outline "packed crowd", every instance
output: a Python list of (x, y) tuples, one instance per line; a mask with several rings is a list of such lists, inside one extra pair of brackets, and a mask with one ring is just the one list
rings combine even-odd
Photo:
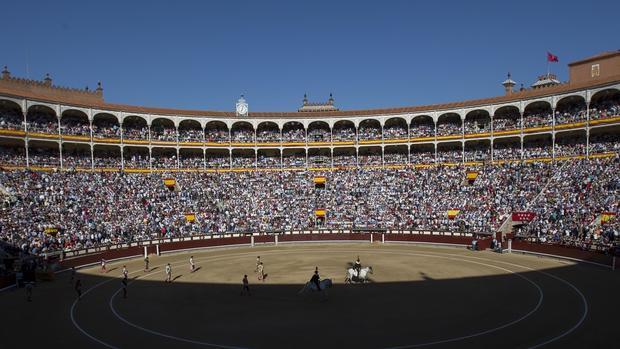
[(463, 131), (462, 126), (463, 128), (462, 123), (442, 122), (444, 123), (438, 123), (437, 126), (437, 136), (457, 135), (462, 134)]
[(92, 124), (93, 138), (121, 138), (121, 128), (119, 124), (114, 120), (98, 120)]
[(550, 126), (553, 124), (553, 120), (552, 116), (550, 112), (541, 112), (539, 113), (528, 113), (524, 114), (523, 119), (523, 127), (526, 128), (541, 127), (546, 126)]
[(304, 130), (302, 125), (300, 123), (299, 126), (295, 128), (289, 129), (285, 129), (283, 132), (282, 137), (283, 141), (288, 142), (305, 142), (306, 137), (305, 130)]
[[(323, 226), (329, 228), (381, 228), (468, 231), (489, 233), (498, 229), (506, 216), (514, 210), (530, 210), (537, 214), (536, 219), (519, 234), (551, 241), (595, 241), (602, 244), (610, 244), (618, 239), (618, 224), (599, 226), (593, 223), (601, 211), (618, 212), (620, 195), (620, 160), (616, 157), (608, 159), (566, 161), (561, 163), (515, 163), (475, 168), (479, 173), (474, 183), (466, 183), (464, 167), (434, 167), (426, 169), (360, 169), (328, 172), (326, 189), (315, 189), (313, 181), (316, 172), (303, 171), (216, 173), (135, 174), (70, 172), (62, 173), (46, 173), (22, 171), (0, 172), (0, 185), (10, 200), (0, 212), (0, 239), (34, 253), (64, 248), (71, 249), (164, 237), (258, 231), (274, 231), (318, 227), (313, 210), (319, 206), (328, 210)], [(178, 183), (174, 192), (163, 186), (163, 178), (173, 176)], [(188, 212), (197, 213), (196, 223), (187, 222), (184, 215)], [(454, 208), (461, 210), (455, 219), (448, 218), (446, 212)], [(362, 156), (359, 161), (369, 161)]]
[(148, 141), (149, 137), (149, 129), (146, 127), (137, 127), (123, 126), (122, 131), (122, 135), (123, 139), (134, 140), (143, 140)]
[(533, 202), (528, 209), (536, 213), (536, 219), (529, 223), (522, 233), (539, 238), (543, 242), (556, 243), (584, 248), (589, 248), (594, 241), (599, 245), (607, 246), (620, 238), (617, 221), (606, 224), (597, 224), (597, 219), (602, 212), (618, 212), (620, 208), (620, 162), (617, 157), (611, 160), (603, 161), (598, 160), (592, 161), (569, 162), (562, 164), (559, 170), (555, 171), (552, 178)]
[(26, 124), (28, 132), (39, 133), (54, 134), (58, 134), (58, 122), (57, 118), (48, 114), (42, 113), (33, 113), (29, 115)]
[(620, 99), (616, 99), (614, 100), (609, 100), (603, 101), (596, 106), (593, 106), (590, 110), (590, 119), (594, 120), (617, 116), (620, 116)]
[(24, 130), (24, 118), (22, 114), (17, 111), (13, 110), (8, 110), (0, 112), (0, 129)]
[(228, 143), (230, 140), (230, 136), (228, 131), (227, 130), (219, 129), (206, 129), (205, 134), (205, 138), (206, 142), (221, 143)]
[(482, 119), (478, 120), (465, 120), (464, 125), (465, 134), (466, 133), (479, 133), (490, 132), (491, 128), (490, 120), (489, 119), (483, 120), (485, 119)]
[(280, 136), (280, 132), (277, 130), (261, 130), (257, 132), (257, 142), (279, 142), (281, 137)]
[(89, 123), (82, 118), (77, 117), (68, 115), (61, 118), (61, 134), (66, 135), (72, 135), (85, 136), (90, 137), (90, 133), (91, 131)]
[(355, 141), (356, 137), (356, 132), (355, 128), (351, 127), (343, 127), (341, 128), (334, 128), (333, 133), (333, 141)]
[(331, 142), (331, 133), (329, 129), (324, 129), (321, 128), (317, 129), (313, 129), (308, 131), (308, 142)]
[(575, 106), (566, 110), (560, 111), (556, 110), (555, 115), (555, 121), (556, 125), (571, 123), (582, 121), (584, 121), (587, 117), (585, 106)]
[(434, 137), (435, 135), (435, 128), (431, 121), (431, 124), (414, 124), (410, 129), (410, 138), (427, 137)]
[(183, 129), (179, 128), (178, 134), (179, 142), (203, 142), (204, 138), (204, 132), (200, 129)]
[(395, 126), (387, 126), (384, 128), (383, 135), (384, 139), (406, 139), (408, 136), (408, 131), (406, 127), (404, 127), (397, 125), (393, 125)]
[(589, 153), (591, 154), (611, 152), (620, 152), (620, 133), (616, 133), (614, 134), (605, 134), (591, 135), (589, 145)]
[(357, 136), (359, 141), (368, 140), (381, 140), (382, 138), (382, 131), (380, 127), (376, 127), (371, 125), (360, 125)]
[(237, 130), (233, 130), (231, 134), (232, 138), (232, 142), (247, 143), (252, 143), (255, 141), (254, 137), (255, 135), (253, 130), (251, 129), (235, 129)]
[(520, 121), (520, 117), (517, 113), (516, 115), (504, 115), (497, 117), (493, 119), (493, 131), (507, 131), (521, 128)]
[(158, 127), (153, 126), (150, 131), (151, 135), (151, 140), (153, 141), (157, 141), (176, 142), (177, 138), (177, 132), (175, 128), (167, 128), (162, 126), (158, 126)]

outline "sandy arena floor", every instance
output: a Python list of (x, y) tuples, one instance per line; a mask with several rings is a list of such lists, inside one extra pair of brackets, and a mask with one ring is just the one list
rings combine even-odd
[[(318, 348), (511, 347), (613, 347), (615, 326), (620, 300), (612, 295), (620, 286), (619, 274), (603, 268), (523, 255), (468, 251), (464, 249), (388, 244), (299, 244), (264, 247), (202, 250), (151, 257), (151, 272), (144, 272), (142, 258), (108, 263), (108, 273), (101, 273), (98, 266), (81, 269), (78, 274), (83, 283), (84, 296), (78, 302), (67, 272), (59, 274), (54, 282), (40, 282), (34, 290), (33, 302), (26, 302), (24, 289), (0, 292), (3, 339), (8, 348), (23, 342), (29, 346), (99, 348), (225, 347), (230, 348)], [(358, 254), (364, 266), (373, 266), (372, 283), (343, 285), (346, 263), (355, 260)], [(300, 295), (299, 291), (312, 274), (317, 265), (323, 278), (331, 278), (335, 284), (328, 292), (327, 299), (316, 293)], [(129, 269), (128, 299), (122, 298), (120, 277), (123, 264)], [(261, 256), (268, 278), (258, 282), (254, 269), (257, 254)], [(252, 296), (240, 297), (241, 279), (245, 273), (249, 277)], [(172, 263), (174, 282), (163, 283), (165, 263)], [(190, 274), (189, 255), (194, 256), (198, 270)]]

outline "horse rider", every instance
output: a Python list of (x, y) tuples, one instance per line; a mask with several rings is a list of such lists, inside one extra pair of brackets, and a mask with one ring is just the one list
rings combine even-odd
[(315, 267), (315, 270), (313, 275), (310, 280), (310, 282), (314, 283), (316, 286), (318, 291), (321, 291), (320, 284), (320, 278), (318, 270), (318, 267)]
[(357, 258), (354, 264), (354, 269), (357, 273), (358, 280), (360, 277), (361, 268), (361, 264), (359, 256), (357, 256)]

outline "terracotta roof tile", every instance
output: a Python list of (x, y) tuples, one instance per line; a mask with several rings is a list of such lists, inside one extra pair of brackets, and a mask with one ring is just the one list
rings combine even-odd
[[(339, 118), (373, 115), (383, 115), (409, 113), (420, 113), (462, 108), (472, 108), (492, 104), (515, 102), (521, 100), (555, 95), (590, 88), (607, 85), (620, 82), (620, 75), (589, 82), (571, 84), (567, 83), (540, 89), (531, 89), (515, 92), (511, 95), (438, 104), (415, 106), (377, 109), (355, 110), (346, 110), (323, 112), (250, 112), (249, 117), (260, 118), (296, 118), (300, 119), (321, 117), (326, 118), (330, 117)], [(73, 96), (65, 98), (52, 97), (44, 94), (12, 89), (5, 86), (0, 86), (0, 94), (17, 98), (26, 98), (43, 102), (58, 103), (71, 106), (129, 113), (152, 114), (170, 116), (184, 116), (218, 118), (249, 119), (245, 117), (237, 117), (235, 113), (231, 111), (190, 110), (139, 106), (100, 102), (94, 102), (86, 103), (78, 97)]]

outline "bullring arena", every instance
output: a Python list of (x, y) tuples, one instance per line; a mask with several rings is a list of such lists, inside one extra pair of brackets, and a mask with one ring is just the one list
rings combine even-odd
[[(1, 297), (2, 306), (20, 319), (2, 327), (16, 343), (27, 341), (29, 346), (70, 344), (76, 347), (222, 347), (227, 348), (294, 347), (313, 348), (320, 342), (327, 347), (395, 348), (436, 347), (489, 347), (508, 342), (515, 347), (585, 347), (610, 345), (614, 339), (601, 334), (609, 333), (617, 315), (618, 298), (605, 295), (605, 291), (620, 286), (617, 274), (602, 266), (512, 253), (473, 252), (457, 244), (404, 243), (408, 236), (395, 236), (369, 243), (370, 234), (308, 234), (292, 243), (282, 242), (276, 246), (273, 237), (258, 239), (266, 242), (251, 247), (246, 238), (209, 239), (209, 247), (180, 251), (162, 251), (161, 256), (151, 256), (150, 271), (145, 272), (142, 257), (109, 262), (106, 273), (97, 265), (80, 269), (76, 277), (82, 280), (86, 290), (79, 302), (69, 280), (69, 272), (58, 273), (55, 282), (41, 283), (34, 292), (35, 302), (24, 305), (22, 292), (11, 292)], [(345, 266), (357, 256), (375, 271), (367, 284), (344, 284)], [(324, 298), (316, 294), (298, 294), (316, 266), (320, 267), (322, 277), (333, 279), (335, 284)], [(129, 269), (128, 298), (121, 298), (121, 270), (124, 265)], [(265, 263), (266, 279), (258, 281), (254, 270), (258, 254)], [(240, 297), (241, 279), (245, 273), (250, 277), (251, 296)], [(180, 248), (205, 245), (205, 240), (170, 243)], [(169, 262), (173, 269), (173, 283), (164, 283), (164, 267)], [(31, 337), (31, 322), (47, 323)], [(189, 256), (194, 256), (197, 271), (190, 273)], [(92, 259), (92, 255), (67, 262), (82, 263)], [(34, 313), (27, 308), (43, 305), (43, 311)], [(143, 247), (136, 247), (132, 253), (140, 253)], [(450, 236), (453, 242), (466, 240)]]
[[(248, 112), (248, 101), (241, 95), (234, 111), (197, 111), (121, 105), (105, 102), (101, 83), (95, 91), (56, 87), (49, 75), (41, 81), (15, 78), (5, 66), (0, 81), (0, 276), (3, 342), (6, 346), (102, 348), (146, 347), (283, 348), (319, 348), (515, 347), (519, 348), (614, 347), (620, 301), (614, 292), (620, 287), (616, 260), (620, 235), (620, 51), (610, 51), (569, 64), (571, 80), (563, 84), (548, 72), (528, 88), (517, 90), (510, 74), (503, 84), (505, 95), (484, 99), (414, 107), (340, 111), (332, 95), (323, 103), (304, 102), (295, 112)], [(344, 282), (348, 268), (363, 277)], [(259, 279), (257, 256), (266, 275)], [(246, 274), (249, 290), (241, 287)], [(352, 267), (358, 256), (362, 267)]]

